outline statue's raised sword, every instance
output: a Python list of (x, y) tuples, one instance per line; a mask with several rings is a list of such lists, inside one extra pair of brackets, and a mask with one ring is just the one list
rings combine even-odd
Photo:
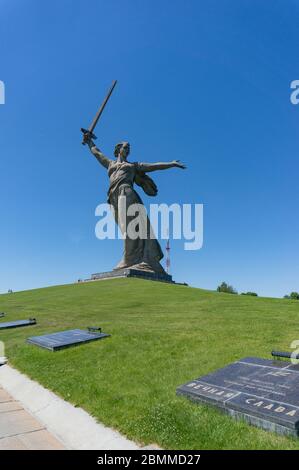
[[(110, 89), (102, 104), (99, 109), (94, 118), (91, 124), (88, 129), (81, 128), (82, 134), (83, 132), (84, 137), (87, 136), (93, 139), (97, 138), (93, 133), (94, 130), (105, 107), (117, 83), (117, 80), (114, 80)], [(84, 139), (83, 138), (82, 144), (85, 145), (86, 143)]]

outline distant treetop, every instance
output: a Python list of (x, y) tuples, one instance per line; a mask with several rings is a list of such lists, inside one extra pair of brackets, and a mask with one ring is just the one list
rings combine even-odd
[(288, 295), (285, 295), (284, 298), (286, 299), (299, 300), (299, 293), (297, 292), (292, 292)]
[(223, 283), (217, 287), (217, 291), (220, 292), (228, 293), (233, 294), (238, 294), (238, 292), (230, 285), (225, 282), (221, 282)]

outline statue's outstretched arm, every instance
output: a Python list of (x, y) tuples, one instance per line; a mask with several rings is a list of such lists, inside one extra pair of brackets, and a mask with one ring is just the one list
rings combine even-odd
[(174, 160), (176, 161), (168, 162), (148, 163), (138, 163), (138, 168), (139, 166), (140, 171), (147, 172), (151, 172), (161, 170), (163, 170), (176, 167), (179, 168), (184, 169), (187, 167), (178, 160)]
[(103, 165), (107, 169), (110, 163), (112, 161), (107, 157), (99, 150), (91, 139), (88, 141), (88, 145), (92, 154), (94, 155), (101, 165)]

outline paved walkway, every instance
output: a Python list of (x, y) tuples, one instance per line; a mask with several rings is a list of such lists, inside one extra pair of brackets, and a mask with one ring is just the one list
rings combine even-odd
[[(0, 367), (0, 406), (4, 407), (2, 413), (0, 407), (0, 450), (5, 446), (11, 446), (15, 449), (17, 443), (26, 447), (34, 446), (35, 449), (42, 448), (60, 448), (80, 450), (135, 450), (140, 448), (135, 442), (131, 441), (115, 430), (107, 427), (97, 421), (80, 407), (76, 407), (13, 368), (7, 364)], [(40, 439), (40, 442), (35, 442), (32, 438)], [(13, 436), (18, 442), (12, 440)], [(57, 436), (58, 441), (52, 436)], [(9, 437), (10, 441), (4, 441)], [(50, 434), (46, 430), (51, 430)], [(28, 414), (24, 409), (28, 410)]]
[(0, 450), (53, 450), (64, 449), (63, 445), (51, 434), (47, 431), (45, 427), (23, 408), (20, 402), (14, 400), (4, 389), (0, 387)]

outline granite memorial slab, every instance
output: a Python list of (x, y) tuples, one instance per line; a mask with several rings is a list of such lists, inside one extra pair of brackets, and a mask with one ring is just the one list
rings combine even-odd
[(214, 405), (238, 419), (243, 419), (253, 425), (275, 432), (297, 436), (299, 435), (299, 365), (294, 365), (290, 362), (269, 360), (251, 357), (247, 357), (207, 375), (191, 381), (177, 388), (177, 394), (185, 396), (193, 400)]
[(67, 330), (51, 334), (44, 335), (31, 337), (27, 339), (27, 342), (49, 350), (54, 352), (55, 351), (78, 345), (87, 343), (105, 338), (111, 336), (108, 334), (102, 333), (100, 329), (90, 328), (88, 331), (79, 329)]
[(27, 320), (19, 320), (15, 321), (7, 322), (0, 323), (0, 329), (8, 329), (12, 328), (23, 327), (37, 324), (35, 319), (29, 319)]

